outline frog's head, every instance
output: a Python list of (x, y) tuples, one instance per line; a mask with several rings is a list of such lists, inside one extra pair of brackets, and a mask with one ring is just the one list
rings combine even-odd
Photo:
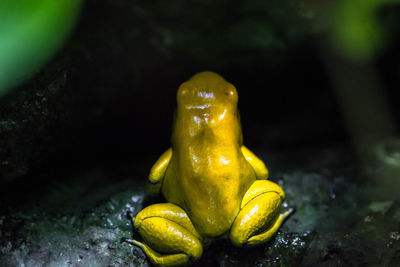
[(209, 71), (205, 71), (197, 74), (192, 77), (187, 81), (182, 84), (179, 88), (177, 95), (178, 108), (182, 107), (189, 109), (206, 109), (212, 107), (222, 106), (226, 108), (231, 108), (236, 109), (238, 98), (236, 88), (222, 77), (216, 73)]
[(237, 110), (238, 95), (235, 87), (219, 75), (213, 72), (205, 71), (195, 75), (181, 85), (178, 90), (177, 95), (177, 107), (174, 124), (174, 134), (186, 133), (186, 135), (194, 137), (208, 129), (212, 129), (208, 132), (212, 135), (218, 136), (227, 140), (239, 140), (241, 143), (241, 132), (238, 108)]

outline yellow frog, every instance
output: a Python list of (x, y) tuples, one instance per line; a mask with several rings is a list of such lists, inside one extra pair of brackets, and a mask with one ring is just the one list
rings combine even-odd
[(240, 121), (237, 107), (238, 97), (235, 87), (216, 73), (205, 71), (197, 74), (180, 86), (177, 95), (177, 109), (173, 126), (172, 147), (162, 154), (150, 171), (149, 180), (153, 191), (161, 192), (168, 203), (150, 205), (137, 214), (133, 221), (134, 226), (143, 239), (143, 242), (126, 238), (126, 241), (140, 247), (154, 264), (162, 266), (180, 265), (201, 258), (205, 241), (215, 237), (228, 236), (235, 246), (254, 246), (264, 243), (270, 239), (291, 211), (280, 214), (279, 210), (284, 197), (284, 192), (278, 185), (268, 180), (268, 170), (262, 161), (243, 145)]

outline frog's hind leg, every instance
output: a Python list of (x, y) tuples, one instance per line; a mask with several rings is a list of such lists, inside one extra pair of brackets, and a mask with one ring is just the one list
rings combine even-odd
[(279, 213), (282, 202), (284, 198), (284, 192), (278, 185), (268, 180), (256, 180), (246, 193), (242, 201), (241, 208), (231, 227), (230, 233), (230, 237), (234, 245), (239, 246), (253, 246), (267, 242), (277, 231), (286, 217), (292, 212), (291, 210), (282, 214)]
[(160, 266), (170, 266), (183, 264), (193, 260), (199, 259), (203, 250), (201, 242), (201, 237), (197, 232), (185, 211), (178, 206), (170, 203), (165, 203), (161, 204), (154, 204), (144, 209), (138, 214), (134, 220), (134, 227), (143, 238), (144, 242), (126, 239), (124, 241), (140, 247), (153, 263)]

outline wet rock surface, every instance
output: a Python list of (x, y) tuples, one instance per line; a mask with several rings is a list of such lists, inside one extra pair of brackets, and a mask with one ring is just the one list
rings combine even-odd
[[(274, 238), (264, 246), (248, 249), (241, 249), (233, 247), (228, 240), (217, 240), (205, 249), (202, 258), (194, 266), (270, 266), (293, 265), (308, 266), (312, 265), (329, 266), (387, 265), (394, 266), (399, 264), (400, 236), (400, 206), (398, 201), (388, 198), (379, 193), (380, 188), (370, 186), (363, 180), (346, 150), (334, 148), (325, 148), (314, 151), (301, 161), (312, 163), (304, 166), (302, 162), (292, 162), (290, 157), (297, 158), (297, 153), (285, 154), (288, 164), (280, 163), (281, 154), (266, 153), (260, 156), (276, 166), (272, 168), (273, 180), (279, 183), (285, 190), (287, 197), (282, 209), (295, 206), (297, 211), (287, 220)], [(27, 203), (18, 201), (17, 194), (1, 201), (0, 266), (150, 266), (142, 250), (119, 242), (122, 237), (136, 236), (126, 215), (129, 210), (135, 214), (143, 208), (143, 202), (148, 203), (145, 193), (146, 167), (152, 163), (127, 160), (111, 166), (96, 166), (88, 170), (75, 171), (67, 175), (69, 179), (61, 183), (56, 182), (44, 185), (40, 192), (31, 192), (25, 187), (15, 191), (32, 200)], [(317, 159), (324, 158), (327, 154), (331, 155), (330, 160), (321, 161), (320, 165), (314, 164)], [(340, 164), (343, 168), (331, 168)]]

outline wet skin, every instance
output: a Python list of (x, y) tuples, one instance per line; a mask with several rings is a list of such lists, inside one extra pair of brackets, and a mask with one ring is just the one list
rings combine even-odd
[(162, 266), (180, 265), (201, 258), (204, 241), (223, 236), (228, 236), (234, 245), (239, 247), (260, 245), (268, 241), (278, 229), (289, 212), (283, 214), (279, 212), (284, 196), (283, 190), (276, 184), (268, 180), (268, 171), (263, 162), (243, 145), (241, 128), (237, 106), (238, 97), (235, 87), (214, 72), (200, 72), (180, 86), (177, 95), (177, 110), (174, 119), (171, 148), (164, 152), (151, 169), (149, 180), (153, 192), (162, 193), (168, 203), (150, 205), (137, 214), (132, 223), (143, 239), (143, 243), (136, 240), (125, 240), (140, 247), (154, 264)]

